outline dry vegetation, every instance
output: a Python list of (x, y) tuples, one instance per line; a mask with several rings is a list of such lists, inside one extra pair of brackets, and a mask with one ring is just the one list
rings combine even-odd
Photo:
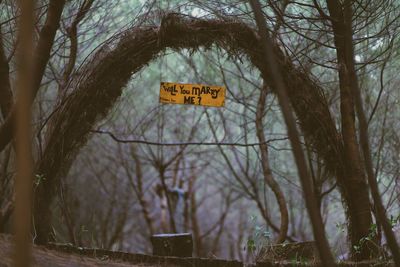
[[(53, 250), (40, 246), (34, 246), (32, 251), (33, 257), (32, 263), (34, 267), (92, 267), (98, 266), (121, 267), (176, 267), (175, 265), (163, 264), (164, 265), (154, 264), (136, 264), (114, 260), (110, 260), (106, 257), (102, 258), (92, 258), (71, 253)], [(9, 267), (13, 266), (13, 246), (12, 237), (5, 235), (0, 235), (0, 267)]]

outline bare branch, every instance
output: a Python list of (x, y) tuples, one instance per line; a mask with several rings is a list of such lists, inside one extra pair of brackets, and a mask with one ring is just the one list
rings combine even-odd
[(132, 139), (123, 139), (118, 137), (113, 133), (109, 131), (99, 130), (91, 130), (92, 133), (103, 134), (110, 136), (114, 141), (121, 143), (133, 143), (150, 145), (157, 146), (230, 146), (247, 147), (251, 147), (263, 145), (278, 141), (283, 141), (288, 139), (287, 137), (270, 139), (264, 142), (260, 143), (248, 143), (226, 142), (176, 142), (172, 143), (158, 142), (144, 140)]

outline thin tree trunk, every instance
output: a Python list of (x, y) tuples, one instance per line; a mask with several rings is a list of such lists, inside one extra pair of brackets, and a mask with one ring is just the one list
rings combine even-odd
[[(134, 160), (135, 164), (136, 178), (137, 182), (135, 190), (138, 200), (142, 210), (142, 213), (149, 231), (150, 236), (154, 234), (154, 230), (153, 221), (151, 217), (150, 213), (148, 209), (148, 204), (145, 198), (145, 196), (143, 190), (143, 174), (141, 166), (141, 163), (137, 154), (136, 155), (136, 151), (135, 147), (131, 147), (131, 154)], [(128, 177), (132, 180), (130, 184), (134, 187), (136, 185), (134, 185), (132, 177)]]
[(225, 223), (227, 216), (229, 212), (230, 207), (232, 203), (231, 196), (232, 191), (230, 191), (226, 197), (225, 202), (225, 208), (224, 212), (221, 207), (220, 215), (222, 213), (221, 217), (218, 222), (218, 230), (215, 235), (214, 233), (215, 238), (213, 239), (211, 247), (211, 251), (213, 255), (217, 255), (218, 253), (219, 245), (221, 237), (223, 233)]
[(272, 174), (269, 164), (268, 146), (267, 146), (263, 128), (263, 115), (265, 110), (265, 106), (268, 90), (265, 85), (260, 91), (259, 101), (258, 102), (255, 122), (256, 126), (256, 131), (258, 139), (260, 144), (261, 162), (264, 178), (267, 184), (271, 189), (275, 195), (277, 201), (279, 206), (280, 214), (281, 218), (281, 222), (279, 230), (279, 234), (275, 242), (276, 244), (283, 243), (286, 239), (289, 221), (288, 211), (285, 198), (283, 193), (279, 185), (275, 180)]
[[(354, 50), (352, 24), (352, 2), (348, 0), (345, 0), (344, 5), (343, 20), (344, 28), (343, 32), (338, 32), (334, 34), (339, 37), (342, 33), (344, 37), (343, 41), (346, 51), (344, 57), (345, 62), (338, 61), (339, 64), (345, 64), (346, 69), (344, 74), (348, 76), (350, 89), (357, 112), (357, 116), (359, 125), (359, 136), (364, 159), (364, 164), (376, 211), (377, 218), (383, 229), (390, 249), (392, 253), (396, 266), (400, 266), (400, 250), (386, 215), (385, 209), (382, 203), (376, 178), (374, 174), (368, 135), (368, 124), (362, 102), (362, 99), (357, 77), (354, 59)], [(371, 246), (375, 247), (374, 244)]]
[[(333, 0), (327, 0), (328, 9), (332, 19), (331, 19), (338, 62), (339, 71), (340, 93), (340, 106), (342, 129), (342, 134), (344, 145), (344, 155), (346, 164), (347, 186), (345, 195), (349, 206), (348, 213), (350, 220), (349, 235), (351, 243), (352, 257), (357, 260), (368, 259), (378, 255), (375, 245), (368, 245), (366, 241), (361, 245), (360, 240), (369, 235), (372, 223), (372, 218), (371, 209), (369, 203), (369, 193), (364, 170), (360, 155), (360, 148), (357, 139), (355, 120), (354, 96), (353, 91), (358, 89), (358, 83), (354, 63), (354, 53), (352, 35), (352, 16), (351, 3), (346, 0), (343, 7), (340, 2)], [(361, 246), (361, 251), (356, 251), (355, 248)], [(350, 208), (353, 206), (358, 208)]]
[(0, 233), (5, 233), (5, 226), (11, 216), (12, 212), (13, 212), (15, 203), (11, 195), (10, 182), (13, 178), (7, 175), (8, 171), (9, 163), (11, 159), (11, 153), (12, 149), (10, 147), (5, 151), (3, 159), (1, 163), (2, 164), (0, 174), (0, 195), (3, 198), (0, 203)]
[(203, 255), (203, 249), (202, 238), (200, 232), (200, 227), (198, 222), (197, 211), (196, 190), (194, 187), (196, 182), (196, 178), (192, 173), (192, 177), (189, 181), (189, 188), (188, 192), (189, 192), (190, 214), (191, 224), (192, 228), (195, 247), (195, 251), (197, 256), (200, 257)]
[(6, 118), (11, 109), (11, 108), (13, 104), (13, 97), (11, 89), (10, 81), (9, 76), (9, 66), (5, 52), (4, 47), (3, 40), (3, 36), (1, 30), (1, 25), (0, 28), (0, 109), (4, 119), (5, 118)]
[(62, 94), (70, 79), (72, 73), (74, 69), (78, 53), (78, 24), (82, 21), (89, 11), (94, 1), (95, 0), (85, 0), (81, 5), (72, 23), (67, 29), (67, 35), (70, 41), (70, 46), (68, 60), (65, 69), (63, 73), (63, 78), (62, 85), (59, 89), (59, 101), (62, 101)]
[(60, 202), (60, 207), (61, 213), (64, 218), (64, 219), (67, 229), (69, 237), (69, 242), (70, 242), (75, 246), (82, 246), (82, 244), (78, 244), (75, 232), (75, 225), (74, 218), (71, 214), (67, 198), (68, 194), (68, 192), (66, 186), (62, 183), (61, 182), (60, 189), (59, 197), (61, 204)]
[(31, 96), (33, 75), (32, 77), (33, 57), (32, 51), (33, 43), (34, 21), (34, 1), (29, 0), (19, 2), (21, 13), (19, 20), (19, 38), (20, 42), (18, 54), (17, 76), (16, 85), (17, 93), (16, 120), (16, 160), (17, 172), (15, 182), (15, 213), (14, 222), (15, 244), (15, 266), (20, 267), (25, 267), (30, 266), (31, 260), (31, 219), (32, 187), (33, 161), (31, 147), (31, 111), (29, 101)]
[[(49, 4), (46, 20), (44, 25), (40, 33), (38, 43), (34, 53), (34, 64), (32, 80), (33, 84), (31, 88), (32, 92), (29, 93), (29, 98), (27, 104), (31, 106), (40, 87), (41, 82), (49, 59), (52, 46), (53, 46), (55, 35), (59, 27), (61, 15), (65, 4), (65, 0), (51, 0)], [(16, 110), (14, 106), (9, 113), (4, 123), (0, 127), (0, 152), (3, 151), (7, 144), (12, 140), (14, 133), (13, 134), (16, 115)]]
[(251, 0), (250, 2), (254, 13), (260, 36), (263, 50), (264, 59), (269, 67), (269, 71), (276, 86), (276, 91), (286, 125), (288, 129), (288, 135), (290, 140), (302, 187), (304, 194), (305, 201), (312, 225), (314, 235), (318, 248), (320, 259), (323, 265), (327, 267), (334, 267), (334, 259), (330, 251), (328, 242), (325, 235), (324, 227), (319, 209), (318, 208), (312, 188), (312, 183), (303, 152), (301, 146), (299, 135), (297, 131), (296, 123), (289, 103), (287, 93), (280, 71), (281, 71), (277, 66), (272, 44), (269, 38), (267, 27), (261, 11), (261, 6), (258, 0)]
[(172, 198), (171, 200), (169, 189), (167, 185), (166, 184), (165, 172), (165, 168), (164, 166), (160, 166), (159, 169), (159, 174), (163, 191), (164, 191), (164, 197), (166, 198), (167, 208), (169, 216), (169, 224), (170, 228), (173, 233), (177, 233), (177, 230), (174, 215), (174, 208), (176, 203), (173, 203)]

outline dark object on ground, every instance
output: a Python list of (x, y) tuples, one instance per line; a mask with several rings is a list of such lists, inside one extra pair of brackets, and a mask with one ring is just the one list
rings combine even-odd
[(151, 236), (151, 242), (153, 246), (153, 255), (160, 256), (164, 256), (187, 257), (192, 257), (193, 245), (192, 235), (189, 233), (180, 233), (178, 234), (159, 234)]

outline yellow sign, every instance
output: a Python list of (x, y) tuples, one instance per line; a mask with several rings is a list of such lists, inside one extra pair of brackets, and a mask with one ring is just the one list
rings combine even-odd
[(187, 104), (209, 106), (220, 107), (224, 106), (226, 88), (222, 86), (214, 86), (199, 84), (181, 84), (177, 83), (161, 82), (160, 87), (160, 103)]

